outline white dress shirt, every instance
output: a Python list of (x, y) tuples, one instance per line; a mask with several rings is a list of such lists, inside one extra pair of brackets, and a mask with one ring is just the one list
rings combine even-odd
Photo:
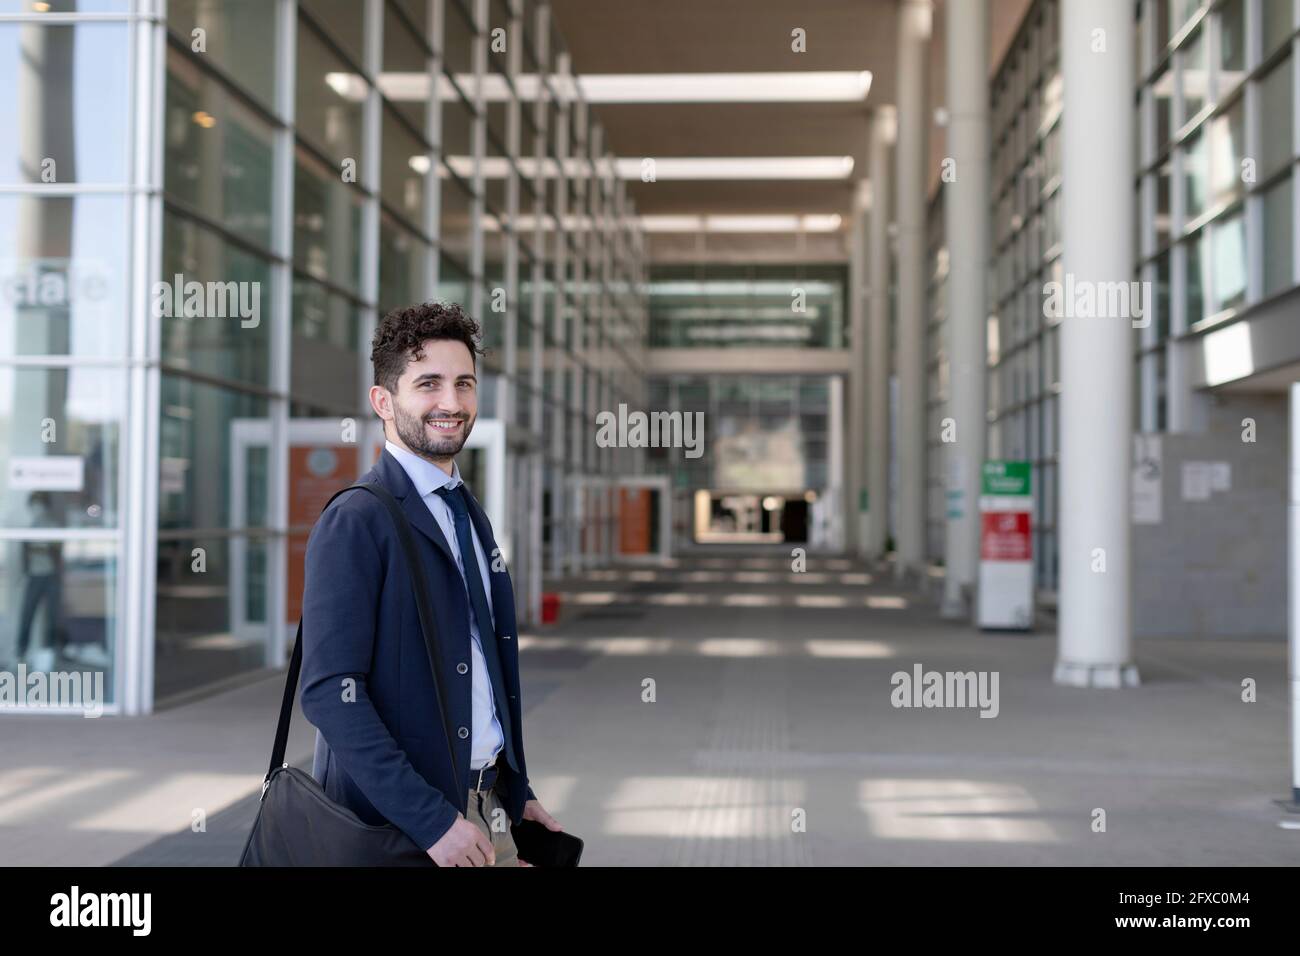
[[(476, 770), (493, 763), (504, 744), (504, 735), (495, 711), (490, 677), (481, 645), (480, 632), (466, 590), (466, 597), (471, 606), (469, 622), (471, 636), (472, 722), (471, 735), (472, 744), (470, 769)], [(386, 448), (401, 465), (442, 531), (464, 581), (465, 574), (452, 511), (436, 490), (444, 486), (451, 488), (463, 483), (454, 460), (452, 475), (448, 475), (434, 464), (387, 440)], [(494, 616), (487, 558), (471, 521), (471, 534), (490, 613)]]

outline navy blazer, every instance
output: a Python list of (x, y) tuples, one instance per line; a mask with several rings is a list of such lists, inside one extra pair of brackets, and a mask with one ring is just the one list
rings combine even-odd
[[(300, 703), (305, 717), (318, 729), (312, 773), (330, 799), (351, 809), (366, 824), (393, 823), (423, 849), (431, 848), (454, 823), (468, 792), (472, 734), (452, 737), (461, 778), (454, 779), (436, 693), (404, 554), (391, 518), (381, 501), (366, 491), (350, 491), (338, 497), (316, 522), (306, 547)], [(361, 481), (380, 483), (393, 494), (413, 527), (436, 618), (442, 679), (448, 690), (451, 727), (472, 729), (472, 668), (458, 674), (457, 664), (471, 665), (470, 602), (449, 543), (400, 464), (387, 450)], [(516, 774), (503, 762), (499, 783), (511, 821), (519, 823), (526, 800), (532, 798), (524, 758), (515, 604), (511, 582), (485, 514), (466, 487), (471, 521), (489, 562), (489, 575), (497, 644), (520, 772)]]

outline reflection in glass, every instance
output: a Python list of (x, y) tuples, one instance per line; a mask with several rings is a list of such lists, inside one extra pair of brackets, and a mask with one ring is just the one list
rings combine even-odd
[(296, 277), (293, 284), (291, 393), (295, 399), (321, 407), (338, 409), (340, 414), (355, 413), (360, 394), (360, 342), (361, 316), (359, 307), (347, 299), (308, 279)]
[(1207, 197), (1208, 173), (1208, 154), (1205, 133), (1199, 132), (1187, 141), (1183, 159), (1185, 210), (1184, 227), (1204, 211)]
[(425, 145), (400, 122), (389, 109), (385, 108), (382, 114), (382, 137), (381, 196), (387, 205), (406, 218), (409, 223), (418, 228), (423, 222), (423, 208), (426, 176), (430, 167), (430, 159)]
[(1205, 317), (1208, 298), (1203, 284), (1209, 273), (1203, 261), (1204, 252), (1203, 229), (1189, 239), (1184, 245), (1185, 259), (1187, 323), (1189, 327)]
[(469, 276), (460, 266), (445, 256), (440, 257), (439, 278), (434, 298), (438, 302), (458, 303), (468, 308), (469, 298)]
[(32, 492), (43, 492), (48, 515), (59, 528), (110, 528), (117, 524), (119, 438), (124, 413), (125, 373), (112, 368), (43, 368), (0, 366), (0, 505), (4, 527), (30, 528), (28, 510)]
[(242, 237), (264, 247), (270, 246), (273, 145), (273, 128), (191, 60), (171, 48), (168, 61), (164, 180), (165, 191)]
[(1173, 83), (1171, 70), (1166, 69), (1156, 77), (1150, 88), (1150, 94), (1153, 98), (1156, 124), (1156, 139), (1155, 146), (1157, 153), (1170, 144), (1173, 127)]
[(336, 162), (351, 160), (358, 165), (361, 160), (362, 107), (370, 85), (340, 58), (305, 21), (299, 23), (295, 87), (296, 103), (295, 125), (297, 133)]
[[(167, 210), (164, 215), (163, 297), (153, 296), (150, 307), (157, 309), (160, 301), (167, 309), (160, 317), (163, 359), (167, 364), (230, 380), (266, 385), (269, 379), (271, 285), (269, 262), (224, 240), (219, 234)], [(191, 315), (193, 306), (202, 311)], [(176, 308), (178, 293), (181, 309)]]
[(93, 676), (79, 680), (86, 706), (94, 703), (93, 694), (102, 692), (101, 706), (114, 702), (114, 653), (116, 645), (116, 542), (112, 540), (42, 540), (37, 529), (55, 520), (38, 514), (44, 507), (39, 492), (34, 492), (29, 506), (34, 528), (31, 538), (0, 542), (0, 669), (15, 673), (19, 662), (31, 671), (102, 674), (102, 686)]
[(1263, 56), (1266, 57), (1289, 39), (1294, 30), (1295, 23), (1292, 3), (1287, 0), (1261, 0), (1263, 19), (1262, 27), (1263, 47)]
[(111, 356), (124, 354), (127, 338), (126, 297), (127, 257), (126, 199), (110, 195), (86, 195), (75, 197), (48, 197), (18, 194), (0, 194), (0, 354), (17, 356), (40, 355)]
[(1245, 50), (1246, 40), (1245, 0), (1229, 0), (1221, 6), (1219, 13), (1220, 23), (1219, 39), (1220, 95), (1230, 91), (1245, 77), (1246, 61)]
[(1258, 174), (1260, 178), (1265, 178), (1292, 159), (1294, 147), (1292, 141), (1294, 117), (1293, 100), (1293, 58), (1288, 57), (1262, 78), (1259, 84), (1260, 111), (1264, 121), (1264, 129), (1261, 138), (1261, 153)]
[(363, 65), (365, 57), (364, 34), (364, 4), (353, 0), (300, 0), (300, 6), (307, 11), (335, 43), (339, 45), (356, 64)]
[(470, 249), (470, 221), (471, 201), (468, 193), (460, 181), (443, 171), (440, 205), (440, 229), (439, 240), (441, 248), (463, 261), (468, 262)]
[(267, 484), (264, 431), (269, 430), (267, 401), (261, 397), (165, 373), (161, 377), (161, 419), (159, 497), (159, 528), (169, 529), (256, 527), (265, 523), (264, 506), (249, 497), (249, 488)]
[(266, 538), (245, 536), (197, 538), (162, 535), (158, 541), (154, 694), (161, 701), (183, 691), (265, 666), (267, 661), (268, 548)]
[(1215, 299), (1213, 312), (1241, 306), (1246, 299), (1246, 258), (1244, 220), (1239, 212), (1215, 221), (1212, 225), (1213, 262), (1214, 266), (1213, 286)]
[(1264, 295), (1269, 295), (1292, 287), (1295, 283), (1293, 257), (1294, 230), (1293, 177), (1287, 177), (1263, 194), (1264, 245), (1263, 250)]
[(1215, 117), (1210, 125), (1210, 138), (1213, 154), (1213, 192), (1215, 202), (1225, 201), (1240, 194), (1243, 188), (1241, 163), (1245, 146), (1244, 98), (1239, 98), (1227, 111)]
[(361, 273), (361, 235), (364, 198), (358, 189), (345, 183), (305, 150), (300, 148), (296, 151), (294, 211), (294, 262), (312, 275), (359, 293)]
[(424, 265), (431, 248), (385, 212), (381, 215), (379, 265), (380, 269), (379, 308), (381, 314), (393, 308), (410, 305), (421, 297), (419, 292), (423, 287)]
[(0, 130), (5, 130), (0, 155), (0, 183), (124, 183), (128, 177), (129, 39), (127, 23), (46, 24), (9, 22), (0, 24)]
[(1209, 100), (1207, 54), (1204, 30), (1199, 29), (1184, 43), (1180, 56), (1181, 66), (1180, 81), (1183, 97), (1183, 111), (1180, 122), (1185, 124), (1198, 114)]
[(182, 39), (187, 48), (191, 46), (194, 28), (205, 30), (205, 49), (198, 55), (210, 57), (226, 74), (236, 78), (244, 90), (258, 98), (269, 108), (274, 108), (277, 21), (275, 4), (260, 0), (223, 0), (219, 4), (207, 0), (169, 0), (166, 9), (169, 28)]

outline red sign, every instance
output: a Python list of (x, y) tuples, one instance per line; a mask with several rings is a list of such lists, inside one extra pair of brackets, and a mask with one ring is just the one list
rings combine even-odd
[(1030, 529), (1030, 514), (1026, 512), (984, 512), (982, 516), (981, 559), (985, 561), (1030, 561), (1032, 557)]

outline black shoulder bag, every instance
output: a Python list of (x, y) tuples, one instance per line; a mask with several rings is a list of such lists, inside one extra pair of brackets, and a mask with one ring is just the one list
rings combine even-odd
[[(288, 671), (269, 769), (265, 778), (258, 812), (238, 865), (242, 867), (269, 866), (436, 866), (427, 853), (393, 824), (368, 825), (349, 809), (329, 799), (312, 775), (283, 762), (302, 660), (302, 622), (301, 617)], [(334, 494), (325, 508), (343, 493), (360, 488), (376, 496), (385, 505), (396, 527), (411, 577), (420, 624), (436, 686), (444, 727), (448, 727), (445, 690), (437, 663), (435, 622), (424, 576), (409, 523), (392, 495), (378, 483), (357, 483)], [(463, 814), (466, 793), (446, 795)], [(455, 779), (461, 779), (449, 735), (447, 743)]]

